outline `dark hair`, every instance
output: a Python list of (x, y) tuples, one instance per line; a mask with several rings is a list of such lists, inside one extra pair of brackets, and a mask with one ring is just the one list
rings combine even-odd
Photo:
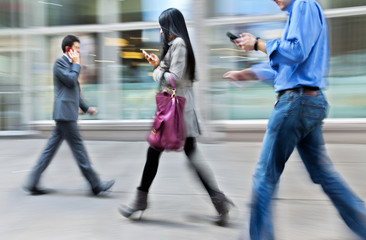
[(66, 50), (66, 46), (72, 47), (74, 43), (74, 42), (78, 42), (80, 43), (79, 37), (78, 39), (76, 36), (72, 35), (68, 35), (63, 39), (62, 44), (62, 50), (65, 54)]
[(192, 47), (184, 17), (181, 12), (177, 9), (173, 8), (169, 8), (161, 13), (159, 17), (159, 23), (162, 29), (163, 34), (162, 35), (162, 52), (161, 59), (164, 58), (169, 48), (169, 36), (173, 34), (174, 35), (183, 39), (185, 43), (187, 50), (187, 59), (186, 64), (189, 77), (193, 82), (195, 78), (195, 58)]

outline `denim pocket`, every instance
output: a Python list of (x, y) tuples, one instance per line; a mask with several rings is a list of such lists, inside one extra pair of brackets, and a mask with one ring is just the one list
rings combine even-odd
[(289, 114), (293, 109), (298, 97), (293, 93), (295, 92), (288, 91), (281, 96), (275, 104), (275, 108), (274, 106), (275, 111), (276, 111), (280, 112), (286, 116), (290, 115)]
[(326, 116), (327, 112), (327, 103), (324, 98), (312, 97), (306, 97), (302, 100), (301, 105), (302, 109), (300, 122), (301, 122), (300, 126), (304, 131), (309, 132), (319, 125)]
[(288, 116), (292, 113), (294, 108), (296, 108), (296, 100), (294, 97), (292, 92), (287, 92), (281, 96), (278, 100), (274, 108), (271, 113), (267, 127), (268, 130), (275, 131), (277, 132), (284, 123), (288, 118)]

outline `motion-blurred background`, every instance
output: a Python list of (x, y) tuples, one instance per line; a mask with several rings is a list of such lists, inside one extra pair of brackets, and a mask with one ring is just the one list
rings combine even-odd
[[(152, 70), (143, 57), (141, 49), (159, 55), (160, 39), (158, 17), (165, 8), (174, 7), (180, 9), (186, 17), (198, 64), (198, 77), (197, 100), (204, 121), (227, 120), (267, 119), (276, 97), (272, 87), (260, 82), (251, 82), (237, 86), (224, 80), (222, 76), (226, 71), (243, 69), (266, 60), (266, 56), (256, 52), (245, 54), (227, 39), (226, 32), (230, 31), (237, 34), (246, 31), (265, 39), (280, 38), (287, 15), (280, 11), (272, 0), (102, 0), (43, 0), (0, 0), (0, 130), (28, 130), (41, 121), (52, 120), (53, 88), (52, 69), (55, 59), (62, 55), (61, 41), (66, 34), (73, 34), (79, 36), (81, 41), (82, 71), (80, 78), (85, 101), (99, 108), (99, 114), (95, 116), (81, 116), (81, 119), (104, 121), (115, 120), (128, 122), (147, 119), (151, 119), (155, 109), (154, 97), (157, 85), (151, 78)], [(366, 118), (366, 0), (345, 1), (341, 0), (319, 0), (326, 13), (330, 30), (331, 56), (328, 90), (325, 91), (331, 106), (328, 118)]]

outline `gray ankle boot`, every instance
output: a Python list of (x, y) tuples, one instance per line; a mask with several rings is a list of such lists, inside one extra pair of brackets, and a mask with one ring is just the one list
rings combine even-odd
[(234, 206), (233, 202), (229, 199), (222, 193), (216, 193), (215, 195), (211, 196), (211, 200), (213, 204), (219, 215), (215, 223), (220, 226), (226, 226), (228, 221), (228, 214), (230, 209), (230, 205)]
[(147, 198), (148, 194), (149, 193), (138, 190), (137, 191), (135, 200), (129, 205), (131, 206), (123, 206), (119, 207), (119, 211), (124, 217), (128, 218), (133, 214), (138, 211), (142, 211), (140, 218), (141, 219), (143, 212), (147, 207)]

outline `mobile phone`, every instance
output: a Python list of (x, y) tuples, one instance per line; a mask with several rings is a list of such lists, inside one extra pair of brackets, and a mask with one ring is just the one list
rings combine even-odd
[(233, 43), (235, 39), (239, 38), (239, 36), (235, 35), (230, 32), (226, 32), (228, 33), (226, 34), (230, 39)]
[(148, 56), (149, 58), (150, 56), (150, 54), (149, 54), (144, 50), (141, 51)]

